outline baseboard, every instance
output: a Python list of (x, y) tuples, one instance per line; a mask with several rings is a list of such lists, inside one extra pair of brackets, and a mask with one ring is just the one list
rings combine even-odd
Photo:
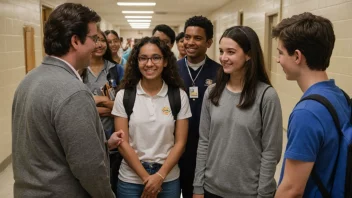
[(12, 155), (11, 153), (8, 157), (3, 160), (0, 164), (0, 172), (4, 171), (8, 166), (9, 165), (11, 164), (12, 160)]

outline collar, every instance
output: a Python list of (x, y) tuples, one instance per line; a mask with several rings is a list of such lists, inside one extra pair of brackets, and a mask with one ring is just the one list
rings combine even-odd
[(335, 81), (334, 79), (330, 79), (328, 80), (319, 82), (314, 84), (309, 87), (303, 95), (302, 98), (310, 94), (311, 94), (312, 90), (318, 89), (320, 88), (333, 87), (337, 86), (335, 85)]
[(71, 64), (64, 60), (58, 57), (54, 56), (49, 56), (51, 57), (61, 61), (68, 65), (70, 68), (75, 74), (78, 79), (82, 82), (83, 82), (82, 79), (77, 71)]
[(206, 55), (204, 59), (205, 60), (203, 60), (200, 62), (195, 64), (191, 63), (187, 60), (187, 55), (185, 58), (187, 62), (187, 65), (191, 67), (199, 67), (205, 64), (207, 57)]
[[(163, 84), (161, 89), (157, 95), (156, 96), (162, 97), (166, 97), (167, 95), (168, 90), (168, 86), (163, 80)], [(140, 95), (147, 95), (145, 91), (143, 89), (141, 85), (141, 79), (137, 85), (137, 94)]]

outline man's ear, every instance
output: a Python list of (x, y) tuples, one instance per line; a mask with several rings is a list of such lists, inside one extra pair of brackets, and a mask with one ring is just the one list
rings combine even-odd
[(210, 48), (213, 42), (213, 40), (212, 39), (208, 39), (206, 42), (207, 44), (207, 48)]
[(77, 49), (81, 43), (77, 35), (73, 35), (71, 38), (71, 46), (75, 49)]

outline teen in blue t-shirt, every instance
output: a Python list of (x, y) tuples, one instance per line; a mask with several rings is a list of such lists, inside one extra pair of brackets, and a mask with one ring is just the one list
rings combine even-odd
[[(318, 176), (322, 181), (323, 185), (330, 191), (332, 187), (334, 163), (335, 164), (339, 146), (339, 139), (332, 117), (326, 108), (318, 102), (310, 100), (306, 100), (298, 104), (290, 115), (288, 129), (288, 141), (279, 185), (275, 198), (281, 198), (300, 197), (319, 198), (323, 196), (318, 189), (317, 185), (312, 179), (310, 175), (314, 166)], [(280, 63), (286, 75), (286, 79), (297, 81), (300, 88), (304, 93), (303, 97), (313, 94), (319, 94), (327, 98), (337, 111), (342, 126), (349, 122), (350, 112), (347, 101), (342, 92), (335, 84), (334, 80), (329, 80), (325, 70), (328, 68), (335, 40), (332, 24), (328, 19), (308, 13), (305, 13), (282, 20), (273, 30), (273, 36), (278, 39), (278, 48), (279, 56), (277, 61)]]

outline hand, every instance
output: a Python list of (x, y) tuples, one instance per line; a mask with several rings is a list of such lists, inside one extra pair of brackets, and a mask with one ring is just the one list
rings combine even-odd
[[(94, 96), (95, 104), (98, 105), (102, 103), (103, 103), (110, 101), (109, 97), (105, 96)], [(101, 104), (103, 105), (105, 104)]]
[(159, 192), (161, 192), (161, 186), (163, 182), (163, 180), (159, 175), (155, 174), (151, 175), (144, 181), (145, 186), (142, 194), (141, 198), (147, 198), (156, 197)]
[(191, 198), (204, 198), (204, 194), (193, 194), (193, 197)]
[(113, 133), (110, 137), (108, 141), (109, 150), (115, 149), (116, 148), (123, 142), (124, 132), (121, 130), (118, 131)]

